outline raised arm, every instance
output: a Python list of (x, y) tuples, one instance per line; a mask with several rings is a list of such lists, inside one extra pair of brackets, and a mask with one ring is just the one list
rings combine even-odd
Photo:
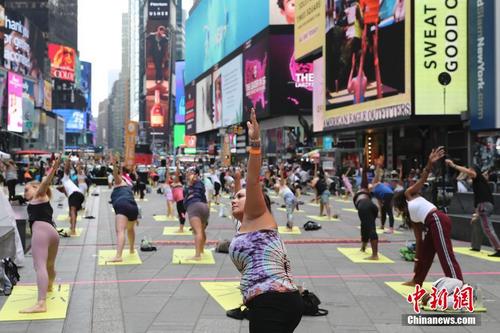
[(376, 161), (376, 169), (374, 173), (374, 177), (372, 181), (372, 184), (376, 184), (380, 182), (381, 180), (381, 176), (383, 173), (384, 156), (382, 154)]
[(422, 171), (420, 179), (413, 185), (406, 190), (405, 193), (406, 198), (410, 199), (421, 191), (429, 175), (432, 170), (433, 165), (444, 156), (445, 152), (442, 146), (435, 149), (432, 149), (431, 153), (430, 153), (426, 167)]
[(280, 166), (280, 187), (284, 187), (286, 184), (286, 174), (283, 162)]
[(450, 159), (446, 159), (445, 161), (448, 166), (452, 168), (453, 168), (459, 172), (465, 173), (468, 176), (474, 179), (477, 177), (477, 174), (475, 170), (470, 168), (463, 167), (456, 164), (451, 160)]
[(54, 162), (50, 172), (47, 176), (43, 178), (38, 189), (36, 196), (41, 196), (45, 195), (45, 194), (52, 183), (53, 178), (59, 168), (61, 160), (60, 156), (54, 160)]
[(267, 210), (266, 204), (264, 198), (261, 187), (259, 177), (262, 160), (260, 141), (260, 128), (256, 118), (255, 110), (252, 107), (250, 120), (247, 123), (250, 142), (251, 149), (250, 147), (247, 171), (246, 194), (246, 200), (244, 210), (244, 217), (251, 220), (261, 217)]
[(120, 166), (120, 158), (118, 154), (117, 155), (114, 160), (113, 165), (113, 175), (115, 183), (115, 185), (120, 185), (122, 182), (122, 180)]
[(65, 161), (64, 169), (64, 173), (65, 175), (69, 175), (70, 174), (71, 162), (70, 158), (68, 157)]
[(234, 192), (235, 194), (241, 190), (241, 172), (239, 168), (238, 167), (235, 171), (234, 176)]

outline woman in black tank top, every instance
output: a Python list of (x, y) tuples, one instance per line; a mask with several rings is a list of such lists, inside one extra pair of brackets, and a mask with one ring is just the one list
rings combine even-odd
[(54, 265), (58, 249), (59, 241), (59, 235), (55, 228), (52, 217), (53, 210), (50, 204), (51, 193), (50, 189), (50, 185), (54, 176), (60, 165), (60, 159), (57, 157), (49, 175), (40, 182), (34, 181), (27, 183), (25, 187), (24, 194), (25, 198), (29, 203), (27, 208), (28, 212), (30, 226), (32, 230), (32, 257), (37, 279), (38, 297), (37, 302), (34, 306), (21, 310), (20, 313), (38, 313), (47, 311), (46, 299), (47, 293), (52, 291), (53, 283), (55, 279), (55, 269)]

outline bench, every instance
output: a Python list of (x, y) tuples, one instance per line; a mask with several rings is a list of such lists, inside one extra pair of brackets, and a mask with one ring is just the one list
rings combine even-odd
[[(456, 193), (454, 194), (448, 207), (448, 214), (452, 220), (453, 223), (452, 228), (452, 238), (455, 239), (470, 242), (472, 230), (471, 221), (472, 214), (474, 213), (474, 197), (472, 192), (466, 192), (464, 193)], [(498, 236), (500, 233), (500, 194), (493, 194), (495, 204), (495, 208), (491, 217), (490, 218), (494, 229)], [(489, 241), (483, 233), (483, 240), (482, 244), (486, 246), (490, 246)], [(475, 223), (480, 223), (479, 221)]]

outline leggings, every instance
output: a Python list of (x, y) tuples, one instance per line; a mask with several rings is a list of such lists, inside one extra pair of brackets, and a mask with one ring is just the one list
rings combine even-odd
[(361, 239), (363, 243), (367, 243), (370, 240), (378, 240), (378, 236), (376, 232), (376, 223), (375, 223), (378, 213), (378, 209), (376, 205), (369, 199), (361, 199), (357, 204), (358, 215), (360, 219), (361, 223)]
[(277, 333), (289, 333), (293, 332), (300, 322), (304, 310), (304, 306), (301, 294), (297, 291), (295, 292), (267, 292), (255, 297), (247, 305), (249, 309), (249, 329), (250, 333), (270, 332)]
[(14, 201), (12, 200), (16, 200), (16, 193), (15, 189), (17, 184), (17, 179), (6, 180), (6, 186), (7, 184), (9, 195), (9, 200)]
[(494, 208), (493, 204), (489, 202), (483, 202), (478, 204), (476, 210), (479, 216), (480, 228), (476, 227), (477, 231), (472, 235), (477, 234), (476, 240), (472, 246), (474, 248), (480, 250), (482, 243), (482, 237), (481, 227), (487, 237), (489, 241), (491, 246), (494, 250), (499, 251), (500, 249), (500, 241), (497, 235), (490, 219), (489, 218), (493, 212)]
[(180, 200), (176, 202), (177, 211), (179, 216), (179, 221), (181, 225), (184, 225), (185, 223), (185, 218), (186, 210), (184, 206), (183, 200)]
[(36, 275), (38, 291), (38, 302), (46, 299), (47, 290), (49, 285), (49, 281), (54, 281), (55, 277), (55, 262), (58, 250), (59, 240), (59, 235), (55, 228), (49, 223), (41, 221), (35, 221), (32, 226), (32, 256)]
[(392, 201), (393, 197), (392, 193), (391, 195), (386, 195), (382, 202), (381, 209), (381, 223), (383, 227), (385, 225), (387, 214), (389, 217), (389, 227), (392, 228), (394, 227), (393, 203)]

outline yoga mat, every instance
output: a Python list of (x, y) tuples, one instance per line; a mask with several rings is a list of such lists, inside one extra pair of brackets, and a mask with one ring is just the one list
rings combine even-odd
[[(303, 210), (294, 210), (293, 213), (305, 213), (305, 211)], [(277, 210), (279, 211), (286, 212), (286, 208), (278, 208)]]
[(293, 226), (291, 231), (285, 226), (279, 226), (278, 228), (278, 232), (281, 234), (287, 234), (300, 235), (301, 233), (299, 227), (295, 226)]
[(177, 217), (169, 217), (166, 215), (156, 215), (152, 217), (154, 218), (153, 219), (158, 222), (173, 222), (178, 221)]
[(453, 247), (453, 252), (458, 253), (469, 256), (493, 262), (500, 262), (500, 257), (489, 257), (488, 255), (493, 253), (494, 252), (484, 251), (476, 252), (478, 251), (472, 251), (467, 247)]
[(111, 259), (116, 255), (116, 250), (99, 250), (98, 257), (98, 265), (139, 265), (143, 263), (136, 248), (134, 255), (129, 253), (129, 249), (125, 247), (122, 254), (122, 262), (105, 262)]
[(212, 213), (218, 213), (218, 210), (214, 208), (211, 208), (210, 211)]
[(164, 227), (163, 231), (163, 235), (183, 236), (192, 236), (193, 234), (192, 232), (187, 229), (189, 228), (185, 228), (182, 233), (176, 232), (180, 229), (177, 227)]
[[(399, 294), (406, 300), (409, 294), (415, 292), (415, 287), (402, 285), (403, 282), (385, 282), (386, 286), (387, 285)], [(424, 282), (423, 287), (429, 294), (432, 290), (432, 282)], [(487, 312), (487, 308), (483, 306), (475, 308), (473, 312)], [(429, 305), (421, 307), (424, 311), (429, 311), (442, 312), (444, 311), (435, 310), (431, 309)], [(452, 308), (447, 310), (443, 312), (459, 313), (463, 313), (463, 311), (457, 311)], [(453, 304), (449, 304), (449, 306), (453, 307)], [(468, 311), (464, 312), (468, 314)]]
[(240, 307), (242, 305), (243, 301), (241, 292), (239, 288), (241, 283), (238, 281), (228, 281), (226, 282), (201, 282), (200, 284), (213, 299), (226, 311)]
[(319, 221), (322, 222), (336, 222), (341, 221), (337, 218), (332, 218), (330, 219), (326, 216), (325, 216), (307, 215), (307, 217), (313, 220)]
[(343, 211), (353, 212), (356, 213), (358, 212), (357, 209), (353, 208), (342, 208)]
[[(384, 234), (384, 230), (377, 228), (376, 227), (376, 232), (379, 236), (380, 235)], [(400, 231), (394, 230), (393, 234), (402, 234), (402, 232)], [(357, 226), (357, 229), (361, 229), (361, 227), (359, 226)]]
[[(80, 237), (82, 232), (83, 232), (83, 228), (76, 228), (76, 235), (72, 235), (69, 237), (75, 238)], [(63, 228), (65, 233), (66, 232), (69, 236), (70, 234), (70, 228)], [(60, 230), (59, 228), (58, 230)]]
[(307, 203), (307, 205), (315, 207), (320, 207), (320, 204), (314, 203)]
[[(56, 217), (56, 221), (59, 222), (69, 221), (69, 216), (64, 214), (60, 214)], [(77, 221), (81, 221), (82, 219), (82, 217), (81, 216), (77, 216)]]
[(215, 260), (211, 251), (205, 249), (205, 250), (200, 261), (188, 259), (196, 254), (194, 249), (173, 249), (172, 262), (174, 264), (215, 264)]
[(378, 252), (379, 260), (370, 260), (364, 259), (371, 255), (371, 248), (368, 246), (365, 252), (360, 251), (360, 248), (337, 248), (339, 252), (343, 254), (354, 263), (393, 263), (395, 262)]
[(335, 199), (334, 200), (335, 202), (344, 203), (350, 203), (353, 201), (351, 200)]
[(138, 198), (135, 198), (135, 201), (140, 202), (147, 202), (150, 201), (146, 198), (142, 199)]
[(43, 313), (27, 314), (23, 314), (19, 313), (19, 310), (32, 306), (37, 302), (37, 286), (26, 286), (18, 285), (14, 287), (11, 295), (7, 297), (5, 303), (0, 311), (0, 321), (13, 321), (36, 320), (63, 319), (66, 317), (67, 308), (69, 301), (70, 284), (56, 284), (53, 291), (47, 294), (47, 312)]

